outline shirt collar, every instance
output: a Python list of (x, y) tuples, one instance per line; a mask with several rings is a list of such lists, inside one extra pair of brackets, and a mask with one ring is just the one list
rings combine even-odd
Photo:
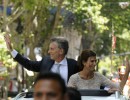
[(55, 64), (67, 65), (67, 61), (66, 56), (62, 61), (58, 63), (58, 62), (55, 61), (54, 65)]

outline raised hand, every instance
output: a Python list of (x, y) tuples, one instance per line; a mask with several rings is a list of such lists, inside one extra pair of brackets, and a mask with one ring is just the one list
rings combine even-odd
[(9, 51), (12, 51), (13, 49), (11, 43), (10, 37), (9, 34), (5, 34), (4, 37), (6, 44), (7, 47)]

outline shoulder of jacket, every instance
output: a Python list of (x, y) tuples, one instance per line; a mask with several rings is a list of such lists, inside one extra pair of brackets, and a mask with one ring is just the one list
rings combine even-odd
[(42, 57), (42, 62), (43, 60), (46, 61), (55, 61), (51, 59), (50, 56), (47, 55), (47, 56)]
[(93, 72), (96, 74), (94, 75), (101, 76), (103, 75), (97, 71)]
[(69, 61), (77, 62), (75, 59), (69, 58), (65, 58)]

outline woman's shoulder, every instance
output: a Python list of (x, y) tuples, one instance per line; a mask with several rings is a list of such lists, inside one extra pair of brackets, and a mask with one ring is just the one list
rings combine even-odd
[(100, 77), (104, 76), (100, 73), (96, 71), (95, 73), (94, 71), (95, 76)]
[(79, 77), (78, 73), (71, 75), (69, 79), (69, 83), (71, 83), (71, 81), (75, 82), (76, 81), (80, 78)]
[(73, 76), (73, 78), (77, 78), (79, 75), (79, 73), (74, 73), (76, 74), (71, 75), (71, 79)]
[(105, 76), (98, 72), (95, 72), (95, 77), (101, 80), (106, 80), (107, 78)]

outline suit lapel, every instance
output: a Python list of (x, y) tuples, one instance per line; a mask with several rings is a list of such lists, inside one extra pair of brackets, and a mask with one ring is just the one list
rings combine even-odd
[(70, 76), (71, 76), (73, 69), (72, 69), (70, 60), (67, 58), (68, 70), (68, 81)]
[(50, 71), (54, 63), (54, 61), (52, 59), (49, 64), (48, 62), (48, 70)]
[(42, 68), (41, 66), (42, 69), (40, 71), (41, 73), (45, 72), (49, 72), (51, 69), (54, 63), (54, 60), (51, 60), (49, 56), (47, 56), (47, 58), (46, 56), (42, 62), (42, 66), (41, 64)]

